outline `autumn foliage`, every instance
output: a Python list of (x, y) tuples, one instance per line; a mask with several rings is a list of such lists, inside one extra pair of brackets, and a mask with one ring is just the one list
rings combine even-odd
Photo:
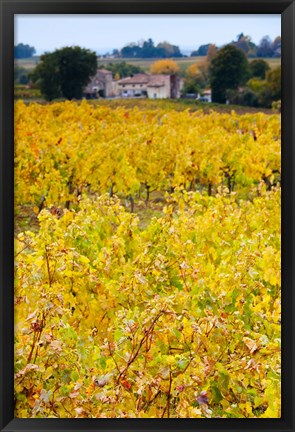
[[(20, 102), (16, 105), (15, 122), (16, 214), (28, 208), (38, 216), (38, 227), (19, 227), (15, 242), (15, 417), (100, 418), (168, 418), (251, 418), (280, 417), (280, 295), (280, 116), (209, 114), (184, 112), (113, 109), (69, 102), (42, 106), (35, 104), (27, 106)], [(140, 229), (138, 216), (122, 206), (123, 198), (133, 195), (136, 200), (147, 185), (166, 195), (162, 217), (152, 218), (146, 229)]]
[(151, 73), (154, 74), (177, 74), (179, 71), (179, 67), (177, 63), (173, 60), (169, 59), (162, 59), (164, 60), (159, 60), (152, 64), (151, 69)]
[(86, 102), (79, 104), (71, 102), (55, 103), (48, 105), (31, 104), (27, 106), (21, 101), (16, 103), (15, 120), (15, 136), (16, 142), (15, 169), (16, 185), (15, 192), (17, 204), (32, 204), (38, 207), (44, 196), (47, 205), (60, 205), (68, 201), (77, 202), (77, 195), (88, 192), (102, 194), (110, 191), (122, 197), (132, 196), (136, 199), (141, 190), (169, 191), (179, 187), (189, 190), (205, 190), (214, 195), (220, 185), (245, 197), (256, 193), (257, 184), (264, 182), (268, 189), (280, 182), (280, 154), (281, 148), (280, 131), (281, 125), (279, 115), (251, 114), (240, 116), (235, 113), (225, 114), (183, 111), (126, 109), (122, 107), (112, 109), (106, 106), (94, 106)]

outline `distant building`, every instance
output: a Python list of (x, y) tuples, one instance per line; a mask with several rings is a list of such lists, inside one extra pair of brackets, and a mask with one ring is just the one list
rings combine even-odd
[(113, 79), (112, 72), (108, 70), (104, 69), (98, 69), (96, 74), (91, 80), (84, 90), (84, 96), (87, 98), (93, 98), (102, 97), (106, 98), (114, 96), (113, 83)]
[(147, 74), (135, 74), (134, 76), (122, 79), (117, 82), (117, 94), (122, 97), (147, 97), (153, 99), (179, 98), (182, 87), (182, 80), (175, 75), (171, 75), (157, 74), (153, 75)]
[(101, 97), (105, 98), (114, 97), (121, 97), (161, 99), (172, 98), (180, 98), (182, 88), (183, 84), (183, 80), (176, 75), (168, 75), (160, 74), (154, 75), (141, 73), (115, 81), (113, 79), (112, 72), (104, 69), (98, 69), (96, 74), (84, 90), (83, 94), (85, 98), (91, 99)]
[(171, 80), (169, 75), (151, 75), (149, 81), (147, 85), (147, 90), (148, 98), (153, 99), (160, 99), (171, 98)]
[(117, 90), (117, 95), (123, 97), (147, 97), (147, 87), (149, 80), (149, 75), (145, 74), (137, 74), (133, 76), (121, 79), (116, 82)]

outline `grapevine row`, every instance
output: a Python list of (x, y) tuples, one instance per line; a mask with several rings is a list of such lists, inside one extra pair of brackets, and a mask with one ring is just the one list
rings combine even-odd
[(121, 108), (112, 109), (105, 106), (93, 106), (85, 101), (80, 104), (73, 102), (56, 103), (48, 105), (31, 104), (27, 106), (19, 100), (15, 108), (15, 157), (16, 203), (36, 205), (40, 211), (45, 203), (62, 205), (67, 208), (81, 195), (110, 193), (129, 198), (133, 201), (144, 191), (147, 202), (152, 191), (172, 191), (180, 187), (186, 190), (206, 190), (209, 195), (215, 194), (221, 184), (230, 191), (236, 191), (245, 196), (263, 180), (268, 189), (280, 183), (280, 115), (249, 114), (245, 115), (195, 112), (183, 111), (152, 110), (140, 111), (135, 108), (128, 110)]
[(78, 211), (65, 210), (61, 218), (44, 209), (39, 214), (40, 228), (38, 234), (28, 231), (19, 234), (16, 242), (15, 333), (15, 367), (16, 417), (115, 417), (159, 418), (164, 417), (242, 417), (280, 417), (280, 188), (269, 192), (261, 190), (259, 197), (237, 203), (233, 195), (223, 194), (211, 197), (195, 192), (177, 192), (173, 194), (162, 218), (154, 218), (146, 230), (139, 230), (137, 216), (125, 211), (117, 198), (106, 195), (93, 199), (81, 199)]

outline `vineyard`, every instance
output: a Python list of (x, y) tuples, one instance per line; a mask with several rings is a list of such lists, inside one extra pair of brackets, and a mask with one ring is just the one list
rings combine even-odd
[[(71, 102), (26, 105), (20, 100), (15, 104), (15, 202), (16, 224), (15, 247), (15, 417), (103, 418), (277, 418), (281, 416), (280, 378), (281, 293), (280, 180), (281, 166), (280, 115), (192, 112), (167, 109), (139, 109)], [(143, 222), (142, 214), (149, 215)]]

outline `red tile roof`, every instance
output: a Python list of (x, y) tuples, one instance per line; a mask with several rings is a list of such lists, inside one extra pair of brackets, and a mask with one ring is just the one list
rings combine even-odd
[(149, 82), (150, 78), (150, 76), (146, 74), (137, 74), (132, 77), (130, 77), (124, 78), (116, 82), (119, 84), (146, 84)]
[(169, 76), (165, 75), (152, 75), (149, 81), (147, 86), (150, 87), (160, 87), (166, 85), (164, 84), (170, 80)]

